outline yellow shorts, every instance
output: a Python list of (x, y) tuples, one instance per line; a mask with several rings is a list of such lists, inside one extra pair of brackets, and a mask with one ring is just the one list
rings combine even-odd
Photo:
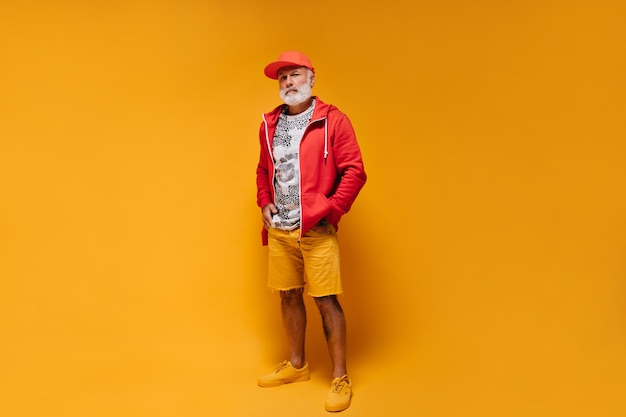
[(300, 229), (288, 231), (271, 228), (268, 234), (269, 261), (268, 272), (268, 285), (271, 289), (285, 291), (304, 287), (307, 282), (309, 286), (309, 296), (318, 297), (340, 294), (342, 290), (340, 271), (340, 261), (338, 240), (335, 228), (331, 225), (317, 226), (303, 235), (298, 244)]

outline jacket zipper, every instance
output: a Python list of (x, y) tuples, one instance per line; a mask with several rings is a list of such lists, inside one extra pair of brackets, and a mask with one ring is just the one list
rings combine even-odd
[[(313, 120), (311, 120), (306, 127), (299, 144), (299, 155), (298, 159), (299, 167), (299, 174), (298, 178), (299, 182), (299, 201), (300, 211), (299, 215), (300, 219), (300, 226), (299, 231), (298, 246), (300, 246), (300, 242), (302, 238), (303, 213), (302, 196), (302, 181), (301, 156), (301, 146), (307, 132), (310, 126), (314, 123), (321, 121), (325, 121), (327, 117), (323, 117)], [(325, 123), (325, 146), (324, 161), (326, 161), (327, 151), (326, 142), (327, 144), (327, 123)]]

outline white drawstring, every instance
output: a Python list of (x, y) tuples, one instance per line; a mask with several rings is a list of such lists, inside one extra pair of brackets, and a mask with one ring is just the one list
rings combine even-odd
[(324, 163), (326, 163), (326, 161), (328, 153), (328, 125), (326, 117), (324, 120), (325, 124), (324, 129), (325, 133), (324, 152)]

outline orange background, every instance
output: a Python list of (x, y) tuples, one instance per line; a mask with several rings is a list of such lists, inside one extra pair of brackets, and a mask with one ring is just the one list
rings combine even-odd
[(356, 392), (347, 416), (622, 416), (626, 414), (625, 270), (626, 224), (625, 178), (626, 8), (621, 1), (409, 1), (363, 2), (355, 0), (265, 4), (257, 1), (25, 1), (0, 4), (0, 414), (13, 417), (186, 416), (321, 416), (331, 372), (318, 316), (310, 302), (307, 348), (313, 374), (310, 382), (272, 389), (256, 388), (256, 378), (286, 356), (277, 296), (265, 288), (266, 249), (260, 246), (260, 218), (254, 184), (260, 114), (279, 104), (276, 84), (263, 76), (262, 67), (284, 50), (299, 49), (310, 55), (317, 70), (316, 94), (349, 114), (359, 138), (370, 180), (340, 227), (345, 294), (341, 298), (348, 320), (350, 373)]

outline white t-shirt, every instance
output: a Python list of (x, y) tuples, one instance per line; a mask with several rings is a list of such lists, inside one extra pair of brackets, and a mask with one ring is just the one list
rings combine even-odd
[(273, 140), (273, 152), (275, 171), (275, 203), (278, 213), (273, 216), (274, 227), (283, 230), (292, 230), (300, 226), (300, 182), (299, 159), (299, 149), (301, 140), (312, 115), (315, 104), (315, 99), (306, 111), (296, 115), (289, 115), (283, 112), (279, 117)]

